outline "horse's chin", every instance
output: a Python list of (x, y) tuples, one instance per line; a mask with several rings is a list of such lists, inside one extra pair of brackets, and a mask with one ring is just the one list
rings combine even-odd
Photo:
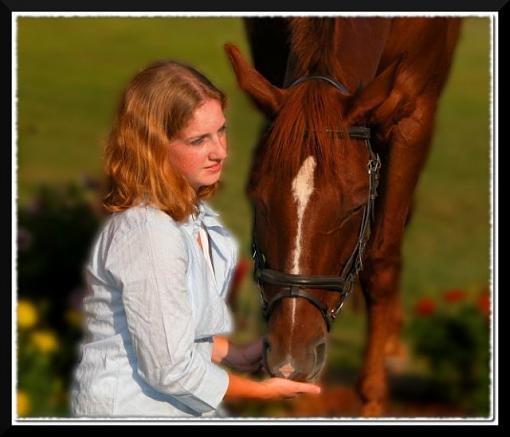
[(273, 377), (288, 379), (300, 382), (314, 383), (318, 382), (322, 374), (325, 367), (325, 362), (321, 363), (320, 365), (315, 367), (312, 371), (306, 374), (301, 372), (287, 373), (281, 371), (281, 369), (271, 368), (267, 363), (267, 357), (268, 356), (264, 355), (264, 368), (267, 374)]
[(285, 378), (287, 379), (291, 379), (298, 382), (313, 383), (318, 383), (322, 374), (322, 368), (321, 368), (316, 371), (314, 371), (311, 375), (303, 376), (300, 375), (294, 376), (290, 378)]

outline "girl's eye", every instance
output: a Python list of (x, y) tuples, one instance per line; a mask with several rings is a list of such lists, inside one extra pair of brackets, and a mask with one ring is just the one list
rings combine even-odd
[(219, 132), (223, 134), (226, 133), (227, 129), (227, 126), (222, 126), (224, 127), (220, 128)]
[(204, 140), (204, 138), (202, 137), (199, 138), (191, 141), (192, 146), (193, 145), (199, 145), (203, 144)]

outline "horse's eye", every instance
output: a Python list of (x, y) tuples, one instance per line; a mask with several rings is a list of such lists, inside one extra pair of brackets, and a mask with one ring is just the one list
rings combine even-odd
[(333, 233), (341, 229), (344, 224), (348, 222), (352, 217), (362, 210), (365, 205), (366, 204), (362, 204), (348, 211), (341, 219), (340, 223), (332, 229), (323, 233), (324, 234), (328, 235)]
[(347, 220), (351, 219), (351, 218), (365, 207), (365, 204), (362, 204), (350, 210), (342, 219), (340, 226), (342, 226)]
[(269, 213), (269, 208), (266, 202), (262, 200), (257, 200), (256, 203), (255, 202), (257, 212), (262, 215), (267, 217)]

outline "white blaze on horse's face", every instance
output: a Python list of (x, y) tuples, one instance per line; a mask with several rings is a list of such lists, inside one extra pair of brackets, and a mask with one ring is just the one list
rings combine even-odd
[(295, 370), (291, 363), (291, 358), (288, 354), (287, 356), (287, 360), (285, 364), (278, 369), (281, 374), (286, 378), (288, 378)]
[(302, 224), (303, 217), (310, 198), (314, 190), (314, 173), (316, 165), (315, 157), (309, 155), (304, 161), (300, 169), (292, 182), (292, 193), (297, 205), (297, 228), (294, 252), (292, 258), (292, 265), (291, 274), (300, 274), (300, 265), (299, 263), (301, 254)]

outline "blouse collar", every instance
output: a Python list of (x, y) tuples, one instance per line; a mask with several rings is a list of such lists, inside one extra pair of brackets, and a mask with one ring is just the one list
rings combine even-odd
[(189, 229), (194, 233), (198, 231), (202, 225), (208, 229), (216, 227), (221, 228), (223, 227), (217, 218), (220, 214), (215, 211), (204, 201), (199, 201), (197, 212), (191, 214), (183, 224), (183, 226)]

